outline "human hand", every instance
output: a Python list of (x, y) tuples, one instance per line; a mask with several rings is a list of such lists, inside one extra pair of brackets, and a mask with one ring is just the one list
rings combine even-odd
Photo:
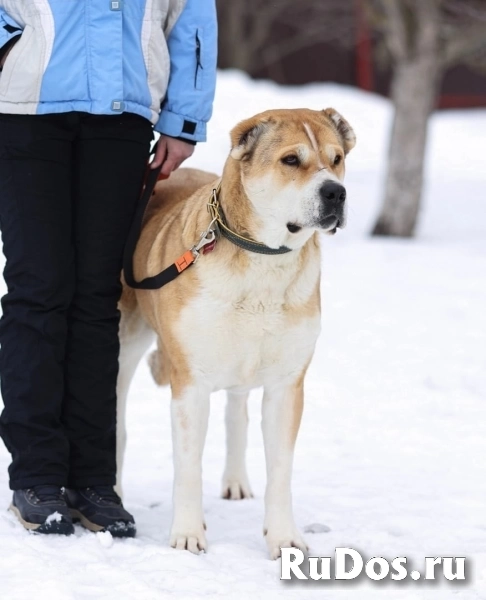
[(162, 165), (161, 175), (167, 177), (183, 163), (188, 158), (194, 153), (195, 146), (184, 141), (167, 136), (161, 135), (157, 145), (156, 155), (150, 165), (151, 169), (154, 169), (161, 165)]

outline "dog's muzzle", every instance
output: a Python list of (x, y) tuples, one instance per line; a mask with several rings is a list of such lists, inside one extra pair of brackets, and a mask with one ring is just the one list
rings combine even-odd
[(321, 201), (319, 215), (319, 225), (322, 229), (333, 232), (338, 228), (345, 226), (345, 211), (346, 189), (341, 184), (332, 181), (328, 181), (321, 186), (319, 193)]

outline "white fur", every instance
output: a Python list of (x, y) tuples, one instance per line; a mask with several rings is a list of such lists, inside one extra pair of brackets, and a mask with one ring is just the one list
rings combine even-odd
[[(290, 493), (290, 479), (293, 450), (292, 444), (281, 439), (291, 426), (293, 400), (291, 390), (311, 359), (320, 329), (320, 315), (305, 319), (291, 327), (286, 320), (285, 306), (302, 303), (314, 291), (319, 275), (319, 263), (311, 260), (305, 265), (298, 285), (290, 285), (297, 277), (297, 251), (291, 254), (271, 257), (252, 254), (249, 272), (240, 274), (218, 262), (211, 267), (208, 260), (198, 295), (182, 309), (177, 325), (177, 336), (184, 346), (193, 379), (193, 386), (180, 398), (173, 399), (174, 459), (175, 463), (174, 518), (170, 539), (173, 546), (196, 551), (207, 548), (202, 522), (201, 458), (207, 424), (209, 393), (219, 389), (230, 390), (226, 416), (227, 432), (227, 458), (223, 481), (223, 493), (229, 489), (229, 498), (251, 497), (244, 459), (246, 440), (245, 396), (239, 398), (237, 394), (245, 394), (252, 388), (264, 386), (263, 427), (268, 476), (265, 523), (267, 544), (272, 558), (279, 556), (281, 546), (291, 543), (304, 549), (305, 544), (293, 521)], [(204, 335), (198, 335), (202, 323), (208, 324)], [(269, 274), (268, 260), (274, 261), (274, 270)]]
[[(293, 249), (301, 248), (315, 231), (319, 216), (320, 206), (322, 201), (318, 191), (326, 181), (340, 182), (335, 174), (326, 169), (320, 169), (310, 176), (308, 181), (304, 187), (291, 184), (281, 188), (272, 173), (259, 178), (254, 178), (244, 182), (245, 191), (252, 204), (255, 213), (262, 225), (257, 234), (257, 239), (272, 248), (277, 248), (283, 245)], [(287, 223), (294, 223), (304, 227), (298, 234), (290, 233), (287, 228)]]
[(253, 497), (248, 478), (245, 461), (245, 457), (247, 441), (248, 416), (247, 409), (248, 392), (240, 394), (232, 392), (228, 392), (225, 416), (226, 434), (226, 461), (222, 483), (222, 496), (226, 498), (235, 500)]
[(310, 126), (306, 123), (304, 123), (304, 128), (311, 142), (312, 147), (316, 154), (318, 159), (318, 163), (317, 163), (319, 168), (323, 170), (324, 166), (321, 159), (320, 158), (320, 153), (318, 145), (317, 140)]
[[(198, 552), (207, 548), (202, 503), (202, 483), (201, 460), (207, 428), (210, 393), (219, 389), (228, 389), (228, 402), (226, 411), (227, 453), (222, 485), (223, 495), (232, 499), (252, 497), (245, 464), (246, 436), (247, 427), (246, 404), (249, 389), (264, 387), (263, 416), (262, 426), (264, 437), (268, 479), (265, 501), (265, 529), (270, 556), (276, 559), (282, 546), (293, 545), (305, 549), (305, 543), (294, 522), (291, 505), (290, 484), (293, 450), (293, 442), (285, 440), (292, 426), (292, 390), (310, 361), (320, 329), (319, 306), (313, 317), (307, 317), (296, 323), (288, 323), (292, 306), (302, 306), (314, 292), (320, 276), (320, 260), (310, 260), (299, 266), (298, 255), (301, 250), (278, 256), (249, 255), (250, 266), (242, 273), (209, 255), (204, 262), (204, 272), (197, 294), (181, 311), (175, 326), (177, 338), (184, 347), (187, 360), (191, 367), (192, 385), (171, 401), (174, 464), (173, 519), (169, 540), (173, 547)], [(154, 337), (140, 317), (139, 329), (125, 327), (122, 321), (119, 387), (118, 462), (120, 479), (125, 438), (124, 422), (125, 402), (129, 383), (139, 359)]]
[(172, 399), (171, 406), (174, 470), (173, 505), (174, 509), (172, 525), (170, 535), (170, 545), (178, 549), (187, 549), (194, 553), (207, 549), (202, 503), (202, 469), (201, 462), (208, 422), (210, 389), (199, 381), (199, 384), (186, 389), (181, 397)]
[(141, 318), (136, 321), (137, 327), (130, 331), (130, 335), (123, 335), (128, 317), (122, 313), (120, 327), (120, 340), (119, 373), (117, 381), (117, 477), (116, 491), (122, 497), (122, 478), (123, 466), (127, 435), (126, 434), (126, 410), (127, 398), (130, 385), (132, 379), (139, 362), (153, 341), (155, 336), (153, 331)]
[[(320, 275), (320, 264), (310, 260), (300, 269), (298, 251), (271, 257), (249, 253), (250, 267), (243, 275), (234, 270), (231, 264), (222, 265), (220, 261), (206, 262), (204, 276), (197, 294), (182, 310), (176, 326), (178, 339), (182, 341), (193, 373), (201, 373), (201, 377), (210, 385), (211, 390), (226, 389), (243, 392), (268, 382), (281, 381), (283, 374), (293, 377), (294, 373), (300, 373), (312, 354), (315, 341), (320, 330), (320, 316), (317, 311), (314, 319), (308, 319), (294, 326), (286, 324), (285, 306), (302, 305), (315, 290)], [(208, 324), (210, 333), (209, 337), (193, 333), (200, 330), (202, 321)], [(295, 285), (291, 284), (298, 276), (300, 281)], [(269, 272), (269, 263), (274, 268)]]
[(276, 560), (280, 555), (280, 548), (285, 547), (296, 547), (307, 552), (307, 546), (294, 521), (292, 508), (291, 489), (291, 480), (294, 445), (282, 443), (282, 438), (288, 434), (292, 420), (293, 398), (287, 385), (276, 383), (265, 391), (263, 401), (263, 411), (262, 427), (265, 451), (267, 479), (267, 485), (265, 495), (265, 507), (264, 530), (270, 557)]

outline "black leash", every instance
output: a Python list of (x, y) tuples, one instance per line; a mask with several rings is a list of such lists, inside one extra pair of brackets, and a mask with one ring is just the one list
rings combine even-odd
[[(151, 290), (158, 289), (175, 279), (186, 267), (184, 263), (192, 264), (187, 253), (177, 261), (161, 272), (157, 275), (151, 277), (147, 277), (140, 281), (135, 280), (133, 268), (133, 258), (140, 235), (144, 215), (145, 211), (158, 179), (162, 165), (152, 170), (148, 165), (148, 172), (146, 176), (144, 188), (139, 200), (134, 219), (128, 236), (126, 242), (124, 250), (123, 262), (124, 278), (128, 286), (137, 289), (142, 289)], [(156, 145), (150, 153), (155, 155)]]

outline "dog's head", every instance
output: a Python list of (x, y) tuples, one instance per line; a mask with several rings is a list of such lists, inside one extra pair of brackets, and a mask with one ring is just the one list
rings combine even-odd
[(345, 171), (345, 158), (356, 142), (354, 131), (346, 120), (333, 108), (320, 111), (304, 109), (275, 110), (264, 112), (238, 124), (231, 132), (232, 147), (230, 157), (235, 161), (244, 190), (261, 225), (258, 234), (258, 239), (273, 248), (283, 245), (293, 248), (301, 247), (317, 229), (331, 234), (346, 225), (346, 191), (342, 183)]

